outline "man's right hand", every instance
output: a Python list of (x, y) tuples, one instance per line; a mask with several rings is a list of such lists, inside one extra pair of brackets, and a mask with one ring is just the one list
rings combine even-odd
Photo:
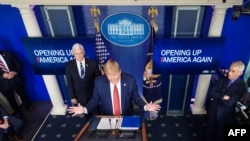
[(85, 111), (84, 112), (84, 108), (79, 102), (77, 106), (71, 106), (68, 108), (68, 112), (71, 114), (73, 115), (71, 116), (75, 116), (79, 114), (83, 114)]
[(230, 98), (230, 96), (226, 95), (224, 95), (223, 100), (229, 100)]

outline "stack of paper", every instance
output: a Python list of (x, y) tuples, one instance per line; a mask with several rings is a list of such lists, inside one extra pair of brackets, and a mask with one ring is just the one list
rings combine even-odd
[(141, 117), (139, 116), (123, 116), (121, 123), (121, 125), (120, 129), (123, 130), (138, 130), (140, 128), (141, 124)]
[(119, 129), (121, 120), (121, 118), (112, 118), (102, 117), (97, 127), (97, 129), (109, 130), (112, 129)]
[(96, 123), (97, 126), (96, 129), (101, 130), (111, 130), (115, 129), (126, 130), (138, 130), (140, 128), (141, 124), (141, 117), (139, 116), (125, 116), (121, 117), (110, 117), (112, 118), (106, 117), (101, 117), (103, 118), (99, 119), (99, 124), (97, 119), (98, 126)]

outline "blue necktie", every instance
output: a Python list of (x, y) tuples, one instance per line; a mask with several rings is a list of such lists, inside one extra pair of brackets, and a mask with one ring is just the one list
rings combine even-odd
[(84, 69), (82, 63), (80, 63), (80, 77), (83, 79), (85, 75)]
[(231, 85), (232, 81), (230, 79), (227, 85), (227, 88)]

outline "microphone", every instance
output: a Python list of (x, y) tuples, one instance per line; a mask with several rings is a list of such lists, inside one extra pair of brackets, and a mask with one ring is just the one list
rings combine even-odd
[(118, 126), (118, 119), (116, 119), (116, 122), (115, 129), (118, 129), (117, 124)]
[(110, 127), (110, 131), (112, 129), (111, 124), (111, 118), (109, 118)]

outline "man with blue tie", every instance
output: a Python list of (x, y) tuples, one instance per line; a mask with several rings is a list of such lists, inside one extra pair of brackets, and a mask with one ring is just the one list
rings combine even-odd
[(133, 115), (133, 103), (137, 104), (138, 106), (142, 108), (146, 111), (153, 111), (157, 112), (161, 109), (160, 105), (156, 104), (152, 104), (152, 101), (148, 104), (145, 103), (140, 96), (138, 92), (137, 85), (135, 78), (131, 75), (126, 73), (121, 72), (119, 65), (116, 61), (108, 61), (103, 67), (103, 68), (105, 75), (96, 78), (94, 86), (94, 92), (93, 96), (89, 102), (84, 106), (81, 105), (69, 107), (68, 112), (72, 114), (72, 116), (79, 114), (87, 113), (97, 106), (99, 106), (101, 115)]
[(72, 105), (77, 105), (79, 102), (81, 105), (85, 105), (89, 100), (92, 97), (94, 84), (94, 80), (97, 76), (101, 75), (101, 71), (99, 70), (98, 63), (95, 61), (88, 58), (85, 58), (85, 51), (83, 45), (79, 43), (75, 43), (72, 47), (72, 51), (75, 58), (74, 60), (69, 61), (66, 65), (66, 75), (68, 92)]

